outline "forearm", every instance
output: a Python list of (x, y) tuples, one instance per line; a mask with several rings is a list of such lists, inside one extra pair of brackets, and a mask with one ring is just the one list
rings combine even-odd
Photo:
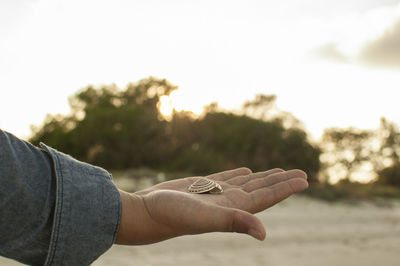
[(75, 160), (71, 157), (42, 144), (43, 151), (12, 135), (0, 130), (0, 255), (11, 258), (30, 265), (87, 265), (91, 263), (113, 245), (120, 220), (120, 196), (117, 189), (111, 180), (110, 174), (103, 169)]
[(55, 189), (56, 185), (53, 176), (51, 158), (46, 152), (38, 149), (28, 143), (20, 140), (13, 135), (0, 130), (0, 241), (0, 255), (15, 259), (21, 262), (30, 264), (43, 265), (45, 262), (49, 247), (53, 221), (53, 217), (56, 194)]

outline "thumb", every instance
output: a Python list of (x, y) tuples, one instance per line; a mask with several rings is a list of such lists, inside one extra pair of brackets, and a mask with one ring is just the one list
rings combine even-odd
[(266, 232), (263, 225), (259, 219), (255, 216), (254, 215), (247, 212), (241, 210), (234, 209), (229, 211), (232, 212), (231, 217), (232, 217), (230, 222), (231, 226), (230, 231), (240, 233), (246, 233), (259, 240), (264, 240), (266, 235)]
[(208, 225), (206, 231), (235, 232), (248, 234), (259, 240), (264, 240), (266, 235), (264, 227), (260, 220), (252, 214), (242, 210), (238, 209), (224, 207), (218, 206), (213, 206), (214, 208), (213, 213), (202, 217), (208, 221), (201, 224)]

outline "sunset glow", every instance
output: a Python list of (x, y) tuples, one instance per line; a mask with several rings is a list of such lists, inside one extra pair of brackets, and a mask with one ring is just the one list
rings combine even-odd
[(170, 97), (166, 96), (162, 96), (160, 99), (159, 108), (160, 113), (165, 117), (168, 117), (172, 115), (173, 111), (173, 106)]
[(200, 115), (204, 106), (216, 101), (225, 110), (239, 109), (242, 104), (259, 93), (277, 95), (277, 108), (291, 113), (303, 122), (313, 138), (318, 139), (325, 128), (354, 126), (362, 128), (377, 128), (381, 116), (400, 124), (398, 106), (400, 75), (399, 43), (400, 29), (400, 0), (302, 1), (200, 1), (196, 2), (148, 0), (143, 1), (96, 1), (30, 0), (26, 1), (4, 1), (0, 3), (0, 72), (0, 85), (6, 95), (0, 99), (0, 111), (4, 114), (0, 119), (0, 127), (25, 138), (30, 135), (30, 124), (40, 125), (47, 113), (69, 113), (68, 98), (78, 90), (90, 84), (96, 86), (115, 83), (122, 89), (129, 83), (150, 76), (165, 78), (180, 88), (168, 98), (163, 98), (160, 107), (163, 114), (168, 116), (174, 107), (177, 111), (188, 110)]

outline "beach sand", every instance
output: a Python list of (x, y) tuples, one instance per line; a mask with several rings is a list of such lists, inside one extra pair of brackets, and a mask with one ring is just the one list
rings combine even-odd
[[(331, 265), (348, 266), (352, 265), (373, 266), (379, 265), (390, 266), (400, 266), (400, 202), (392, 202), (392, 207), (380, 206), (365, 202), (356, 204), (338, 203), (329, 203), (302, 196), (293, 196), (285, 201), (257, 215), (263, 222), (267, 230), (267, 238), (262, 242), (245, 235), (226, 233), (214, 233), (197, 236), (185, 236), (146, 246), (135, 246), (131, 247), (115, 245), (92, 265), (98, 266), (113, 265), (119, 266), (136, 265), (144, 266), (167, 265), (175, 266), (186, 265), (192, 266), (221, 265), (233, 266), (246, 265), (312, 266)], [(19, 265), (6, 259), (0, 259), (0, 265)]]

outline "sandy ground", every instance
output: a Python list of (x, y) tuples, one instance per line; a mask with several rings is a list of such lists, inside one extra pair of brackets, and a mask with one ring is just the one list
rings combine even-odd
[[(310, 266), (333, 265), (348, 266), (352, 265), (373, 266), (379, 265), (390, 266), (400, 265), (400, 202), (394, 202), (392, 207), (377, 206), (369, 203), (363, 203), (356, 205), (341, 203), (330, 204), (300, 196), (295, 196), (257, 215), (263, 222), (267, 229), (268, 235), (265, 241), (261, 242), (244, 235), (223, 233), (215, 233), (196, 236), (187, 236), (173, 239), (152, 245), (131, 247), (121, 246), (114, 246), (94, 263), (95, 266), (112, 265), (122, 266), (133, 265), (147, 266), (160, 265), (188, 265), (192, 266), (223, 265), (235, 266), (240, 265), (280, 265)], [(11, 261), (0, 258), (0, 265), (19, 265)]]

